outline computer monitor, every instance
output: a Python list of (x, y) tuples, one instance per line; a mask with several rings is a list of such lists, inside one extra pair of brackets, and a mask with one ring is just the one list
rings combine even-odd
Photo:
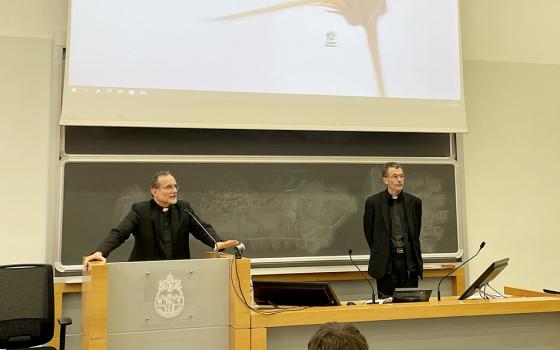
[(509, 257), (501, 260), (493, 262), (477, 279), (475, 282), (470, 285), (467, 289), (459, 298), (459, 300), (463, 300), (474, 294), (476, 290), (489, 283), (508, 265)]
[(429, 301), (430, 295), (431, 297), (432, 290), (428, 289), (410, 288), (395, 288), (393, 295), (392, 301), (393, 303), (416, 302), (425, 302)]
[(259, 305), (271, 305), (276, 306), (280, 305), (299, 306), (338, 306), (340, 303), (330, 286), (327, 282), (289, 282), (267, 281), (254, 281), (253, 286), (254, 302)]

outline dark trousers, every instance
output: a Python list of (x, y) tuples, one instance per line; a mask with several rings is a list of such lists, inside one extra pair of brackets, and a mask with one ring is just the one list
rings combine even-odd
[(394, 252), (391, 256), (391, 264), (390, 273), (386, 273), (384, 277), (376, 280), (378, 292), (378, 298), (384, 298), (392, 296), (395, 288), (418, 288), (418, 275), (417, 271), (408, 271), (406, 261), (406, 254), (402, 253), (398, 254)]

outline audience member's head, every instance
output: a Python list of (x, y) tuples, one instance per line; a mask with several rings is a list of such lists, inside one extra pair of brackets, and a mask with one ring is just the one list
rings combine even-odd
[(368, 350), (369, 347), (365, 338), (354, 325), (333, 322), (329, 323), (323, 324), (313, 336), (308, 343), (308, 350)]

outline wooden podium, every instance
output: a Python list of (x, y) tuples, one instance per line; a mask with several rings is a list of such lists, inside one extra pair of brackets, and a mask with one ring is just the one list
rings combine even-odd
[(250, 263), (248, 259), (234, 259), (228, 255), (222, 255), (216, 258), (191, 260), (142, 262), (105, 264), (95, 262), (90, 272), (85, 274), (82, 286), (82, 350), (126, 349), (185, 348), (185, 344), (196, 344), (196, 349), (221, 350), (250, 349), (250, 317), (249, 310), (237, 295), (250, 296)]

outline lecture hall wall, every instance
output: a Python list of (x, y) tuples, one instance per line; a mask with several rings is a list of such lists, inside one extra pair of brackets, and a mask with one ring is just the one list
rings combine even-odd
[[(468, 255), (473, 255), (481, 241), (487, 241), (487, 247), (470, 266), (468, 276), (471, 281), (493, 260), (504, 257), (511, 258), (510, 267), (495, 281), (495, 287), (501, 288), (505, 285), (536, 289), (545, 288), (560, 289), (560, 278), (556, 256), (560, 241), (560, 234), (557, 222), (560, 186), (556, 178), (560, 172), (560, 139), (556, 134), (560, 129), (560, 92), (557, 85), (560, 80), (560, 25), (554, 15), (560, 12), (560, 2), (552, 0), (463, 0), (461, 6), (465, 93), (469, 134), (459, 137), (464, 175), (465, 208), (467, 233), (465, 243)], [(32, 55), (31, 49), (55, 43), (66, 28), (67, 3), (63, 0), (0, 0), (0, 126), (0, 179), (2, 184), (0, 264), (51, 260), (54, 226), (56, 183), (57, 120), (51, 100), (52, 89), (48, 82), (49, 74), (44, 72), (45, 54)]]

